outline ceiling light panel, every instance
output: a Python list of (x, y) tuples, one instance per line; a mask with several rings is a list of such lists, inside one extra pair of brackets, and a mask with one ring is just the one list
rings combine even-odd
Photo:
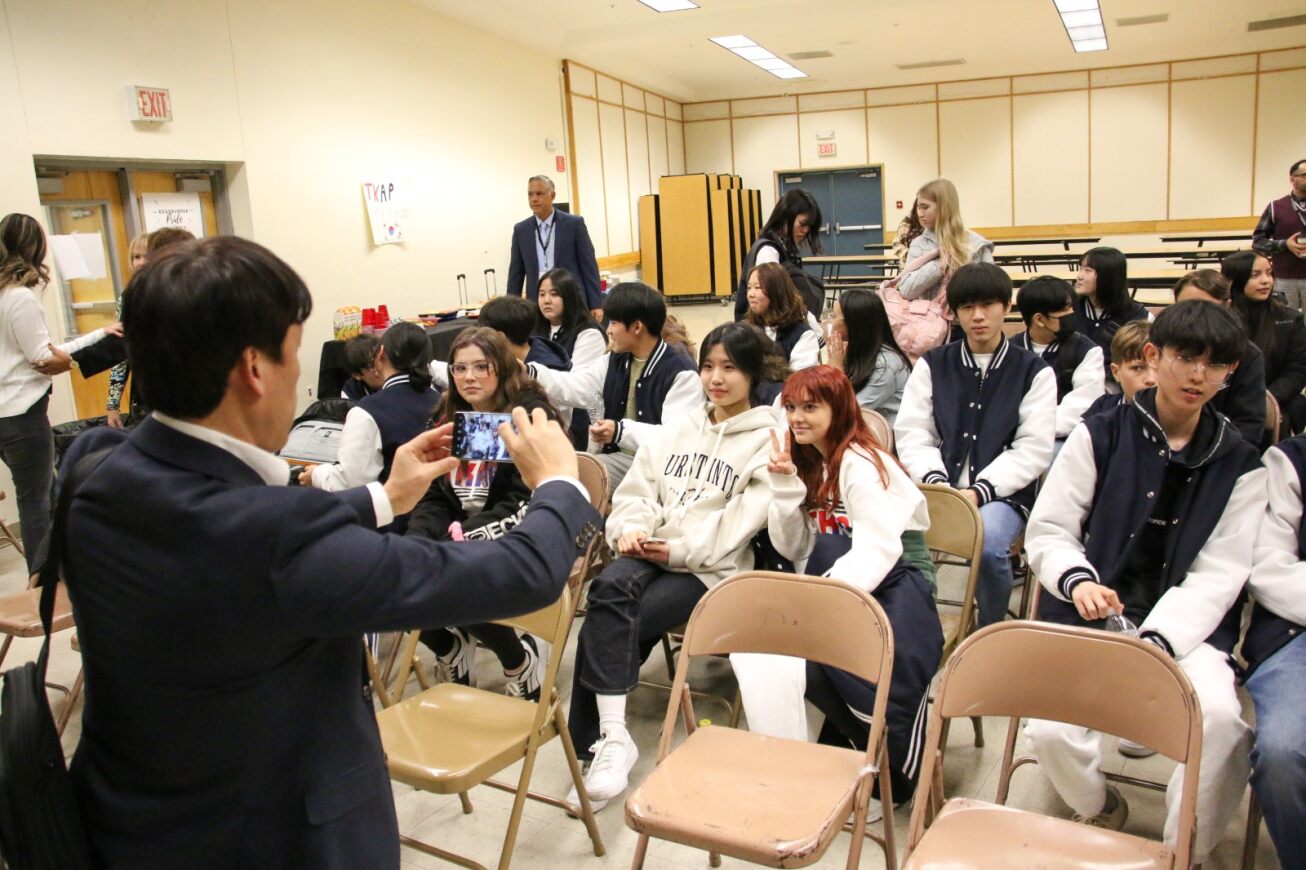
[(806, 78), (807, 74), (785, 61), (779, 58), (772, 52), (758, 45), (751, 39), (741, 34), (737, 34), (710, 38), (712, 42), (730, 51), (734, 54), (773, 75), (782, 79), (791, 79)]
[(660, 13), (689, 10), (699, 8), (698, 4), (695, 3), (690, 0), (637, 0), (642, 4)]
[(1108, 49), (1107, 37), (1098, 0), (1052, 0), (1076, 52), (1104, 51)]

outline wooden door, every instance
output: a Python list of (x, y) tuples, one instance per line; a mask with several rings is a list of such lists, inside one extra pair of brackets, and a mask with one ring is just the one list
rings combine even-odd
[[(41, 201), (46, 208), (52, 234), (81, 233), (100, 233), (104, 240), (107, 270), (107, 277), (99, 279), (76, 279), (46, 290), (66, 294), (62, 304), (72, 306), (75, 334), (83, 334), (117, 320), (116, 303), (122, 289), (121, 279), (128, 274), (128, 237), (117, 173), (110, 171), (74, 171), (63, 175), (63, 190), (59, 193), (42, 194)], [(106, 372), (87, 379), (74, 371), (71, 378), (77, 416), (81, 418), (104, 415), (110, 375)], [(52, 338), (58, 343), (69, 336), (60, 335), (57, 326), (52, 325)], [(124, 396), (123, 411), (128, 407)]]

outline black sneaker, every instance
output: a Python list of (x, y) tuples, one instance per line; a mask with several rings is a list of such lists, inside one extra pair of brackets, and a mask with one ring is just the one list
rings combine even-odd
[(542, 662), (539, 656), (537, 646), (533, 636), (526, 634), (520, 638), (527, 660), (520, 673), (510, 676), (504, 694), (536, 702), (540, 700), (541, 692)]

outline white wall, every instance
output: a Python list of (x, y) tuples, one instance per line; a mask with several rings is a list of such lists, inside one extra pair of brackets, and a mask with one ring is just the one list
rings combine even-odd
[[(1297, 95), (1306, 92), (1306, 49), (1289, 49), (1226, 57), (1124, 67), (848, 91), (685, 104), (686, 161), (690, 171), (739, 173), (747, 187), (761, 188), (765, 207), (774, 201), (775, 171), (883, 163), (887, 229), (893, 231), (919, 186), (941, 173), (958, 184), (965, 219), (971, 226), (996, 227), (1245, 217), (1257, 213), (1287, 187), (1286, 166), (1306, 155), (1306, 116), (1298, 110)], [(817, 134), (835, 133), (837, 156), (817, 156)]]
[[(545, 138), (564, 142), (560, 60), (485, 34), (400, 0), (379, 2), (268, 0), (175, 0), (165, 7), (145, 0), (9, 0), (0, 7), (0, 44), (14, 47), (13, 59), (0, 62), (0, 200), (5, 210), (41, 214), (32, 155), (230, 163), (235, 229), (270, 247), (304, 276), (314, 295), (314, 313), (306, 325), (300, 401), (314, 388), (322, 341), (331, 337), (332, 311), (340, 305), (386, 303), (392, 313), (414, 313), (458, 304), (453, 275), (465, 271), (478, 292), (483, 268), (496, 268), (501, 290), (506, 279), (511, 225), (529, 215), (525, 193), (527, 177), (546, 172), (565, 190), (571, 181), (556, 172)], [(410, 213), (405, 244), (372, 247), (360, 185), (383, 174), (405, 183)], [(158, 129), (138, 128), (127, 120), (125, 89), (133, 83), (171, 88), (175, 121)], [(55, 423), (73, 416), (70, 392), (60, 378), (51, 412)], [(52, 333), (64, 330), (53, 286), (45, 294)]]

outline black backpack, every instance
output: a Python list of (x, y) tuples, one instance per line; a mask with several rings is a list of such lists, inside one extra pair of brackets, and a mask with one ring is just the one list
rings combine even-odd
[(114, 448), (104, 448), (79, 460), (63, 482), (50, 535), (49, 554), (40, 570), (40, 616), (46, 636), (38, 659), (4, 672), (0, 698), (0, 853), (11, 870), (79, 870), (92, 866), (91, 852), (46, 693), (45, 682), (49, 653), (49, 640), (60, 568), (65, 548), (65, 532), (72, 495)]

